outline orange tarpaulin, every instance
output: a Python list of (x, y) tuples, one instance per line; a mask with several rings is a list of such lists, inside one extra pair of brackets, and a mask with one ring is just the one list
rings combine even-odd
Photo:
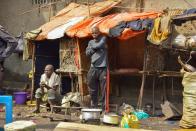
[(103, 17), (99, 17), (89, 18), (73, 26), (65, 32), (67, 36), (68, 35), (70, 37), (77, 37), (82, 38), (91, 36), (91, 30), (90, 32), (91, 27), (96, 26), (97, 26), (102, 22), (107, 19), (109, 19), (113, 17), (115, 15), (110, 15)]
[[(77, 37), (81, 38), (83, 37), (87, 37), (91, 36), (91, 34), (90, 30), (93, 26), (97, 26), (100, 30), (102, 33), (107, 35), (109, 34), (109, 30), (117, 25), (121, 22), (123, 21), (127, 22), (132, 21), (139, 19), (154, 18), (158, 17), (161, 14), (158, 12), (147, 12), (139, 13), (134, 12), (130, 13), (122, 13), (109, 15), (101, 18), (99, 17), (91, 18), (85, 19), (87, 20), (82, 21), (68, 29), (65, 33), (70, 37)], [(144, 33), (144, 31), (131, 31), (130, 29), (126, 29), (123, 33), (122, 36), (118, 37), (121, 39), (126, 39), (130, 37), (134, 36), (141, 33)]]
[(144, 31), (133, 31), (129, 29), (126, 28), (122, 33), (122, 35), (117, 38), (121, 40), (126, 40), (132, 37), (136, 36), (140, 34), (145, 33), (145, 29)]
[(99, 28), (101, 32), (108, 34), (109, 33), (109, 29), (119, 24), (120, 22), (125, 21), (131, 21), (139, 19), (151, 18), (155, 18), (159, 15), (158, 14), (157, 12), (145, 12), (141, 13), (133, 12), (129, 13), (125, 12), (127, 13), (122, 13), (118, 14), (111, 18), (107, 19), (101, 23), (99, 24)]
[(118, 1), (108, 1), (98, 2), (92, 5), (90, 5), (88, 9), (88, 7), (87, 5), (85, 5), (73, 3), (70, 4), (58, 13), (56, 16), (52, 17), (51, 21), (45, 24), (40, 27), (42, 31), (42, 33), (40, 33), (36, 39), (37, 40), (42, 40), (47, 39), (47, 34), (54, 29), (64, 24), (71, 18), (77, 17), (79, 16), (83, 16), (87, 18), (89, 15), (89, 8), (90, 10), (90, 15), (93, 16), (98, 16), (103, 13), (109, 10), (116, 5), (122, 1), (120, 0), (116, 0)]

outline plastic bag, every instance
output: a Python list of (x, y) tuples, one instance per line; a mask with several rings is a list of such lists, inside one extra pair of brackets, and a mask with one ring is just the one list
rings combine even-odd
[(16, 37), (18, 44), (15, 49), (14, 52), (17, 53), (22, 53), (23, 52), (24, 44), (24, 39), (23, 35), (24, 37), (23, 32), (18, 36)]
[(133, 112), (134, 115), (138, 117), (136, 118), (140, 119), (138, 120), (145, 119), (149, 118), (149, 114), (146, 113), (142, 111), (138, 112)]
[(196, 72), (191, 73), (189, 72), (184, 71), (183, 70), (184, 74), (182, 82), (183, 87), (184, 85), (183, 98), (183, 114), (182, 118), (180, 122), (180, 126), (184, 128), (195, 128), (196, 126)]
[(186, 37), (183, 35), (181, 34), (179, 35), (174, 39), (173, 44), (175, 47), (182, 48), (187, 48), (185, 42), (186, 44)]
[(187, 41), (187, 45), (191, 48), (196, 48), (196, 36), (192, 36), (188, 38)]
[(49, 101), (48, 100), (48, 94), (46, 92), (42, 97), (42, 101), (45, 102)]
[(137, 117), (138, 116), (136, 116), (132, 114), (133, 115), (125, 114), (124, 115), (122, 118), (120, 126), (123, 128), (139, 128), (139, 121)]

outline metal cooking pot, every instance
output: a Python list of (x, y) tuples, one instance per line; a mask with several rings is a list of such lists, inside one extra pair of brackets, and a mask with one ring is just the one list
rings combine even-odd
[(113, 113), (107, 113), (109, 114), (105, 114), (103, 118), (103, 122), (105, 123), (117, 125), (119, 124), (119, 116), (117, 114)]
[(81, 112), (81, 118), (79, 119), (87, 121), (88, 120), (96, 120), (100, 119), (101, 114), (102, 110), (100, 109), (82, 109)]

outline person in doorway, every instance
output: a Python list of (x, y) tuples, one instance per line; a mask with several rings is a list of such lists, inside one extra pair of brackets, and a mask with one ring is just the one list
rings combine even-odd
[(88, 45), (86, 49), (86, 55), (91, 58), (91, 65), (87, 75), (87, 83), (88, 85), (91, 98), (91, 107), (95, 108), (98, 107), (98, 90), (100, 86), (101, 92), (101, 96), (100, 100), (101, 106), (104, 111), (105, 107), (105, 101), (106, 87), (106, 83), (107, 65), (107, 50), (106, 37), (101, 35), (101, 34), (98, 28), (97, 27), (93, 27), (91, 30), (92, 35), (93, 39), (89, 41)]
[(61, 95), (58, 92), (58, 91), (60, 84), (60, 79), (58, 75), (54, 72), (54, 68), (53, 65), (46, 65), (44, 70), (44, 74), (41, 75), (40, 84), (40, 88), (37, 89), (35, 93), (36, 103), (36, 109), (32, 112), (36, 113), (40, 113), (40, 105), (41, 101), (45, 101), (46, 103), (46, 100), (49, 104), (51, 108), (52, 106), (58, 104), (56, 103), (60, 103), (59, 99), (57, 98)]
[(3, 77), (4, 73), (4, 63), (5, 59), (9, 57), (14, 51), (16, 47), (18, 44), (18, 42), (16, 38), (9, 34), (7, 30), (6, 31), (4, 27), (0, 25), (0, 90), (2, 90)]

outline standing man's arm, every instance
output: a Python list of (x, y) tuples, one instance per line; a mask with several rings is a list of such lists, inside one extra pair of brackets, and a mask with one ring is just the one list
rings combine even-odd
[(105, 47), (106, 42), (106, 38), (107, 37), (103, 36), (102, 37), (99, 42), (95, 43), (97, 44), (94, 44), (92, 48), (96, 50), (96, 49), (100, 49)]
[(88, 46), (86, 49), (86, 56), (92, 56), (95, 52), (95, 51), (92, 47), (90, 42), (89, 41)]

